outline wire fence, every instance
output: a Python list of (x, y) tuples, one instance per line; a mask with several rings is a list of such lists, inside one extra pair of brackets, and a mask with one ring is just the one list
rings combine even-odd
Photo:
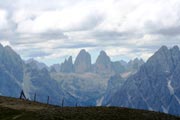
[(59, 97), (61, 96), (51, 96), (47, 94), (42, 94), (36, 93), (32, 94), (34, 93), (29, 93), (27, 97), (22, 90), (21, 92), (20, 95), (20, 97), (18, 98), (31, 101), (36, 102), (38, 102), (50, 105), (55, 105), (63, 107), (66, 106), (77, 107), (78, 105), (78, 101), (76, 99), (72, 100), (69, 100), (67, 99), (63, 96)]

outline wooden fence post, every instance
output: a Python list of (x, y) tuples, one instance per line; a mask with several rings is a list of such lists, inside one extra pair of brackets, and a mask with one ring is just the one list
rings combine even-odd
[(63, 96), (62, 103), (62, 108), (64, 105), (64, 98)]
[(49, 95), (47, 98), (47, 104), (49, 104)]
[(77, 101), (75, 107), (79, 106), (78, 105)]
[(20, 94), (20, 99), (25, 99), (26, 101), (26, 97), (23, 90), (22, 90)]
[(36, 102), (36, 92), (34, 95), (34, 102)]

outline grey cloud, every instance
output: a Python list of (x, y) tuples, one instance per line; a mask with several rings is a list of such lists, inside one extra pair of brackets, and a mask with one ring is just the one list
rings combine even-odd
[(98, 46), (103, 47), (103, 46), (105, 47), (112, 46), (116, 47), (125, 46), (131, 47), (135, 45), (134, 44), (132, 45), (130, 41), (133, 39), (141, 39), (143, 36), (143, 34), (134, 32), (132, 31), (121, 32), (115, 31), (92, 31), (94, 32), (90, 33), (89, 37), (93, 39), (96, 39), (97, 41)]
[(92, 34), (93, 37), (99, 40), (111, 40), (109, 41), (113, 40), (111, 41), (117, 40), (124, 39), (128, 37), (130, 33), (126, 32), (122, 32), (112, 31), (94, 31)]
[(83, 27), (82, 25), (82, 30), (86, 30), (95, 28), (97, 26), (101, 23), (102, 23), (105, 18), (106, 17), (101, 14), (94, 14), (94, 12), (92, 16), (91, 14), (89, 17), (88, 16), (83, 24), (82, 22)]
[(94, 48), (99, 46), (97, 44), (89, 43), (85, 43), (87, 42), (81, 43), (83, 42), (79, 43), (78, 42), (76, 43), (71, 43), (63, 45), (57, 45), (59, 46), (52, 48), (55, 49), (62, 49), (60, 48), (70, 49), (83, 48), (91, 48), (89, 47)]
[(54, 31), (50, 30), (42, 33), (36, 34), (35, 33), (34, 38), (37, 38), (43, 40), (48, 40), (53, 39), (51, 40), (64, 39), (68, 39), (68, 35), (67, 37), (62, 31), (58, 30), (52, 30)]
[(170, 36), (175, 36), (180, 35), (180, 26), (176, 25), (178, 26), (166, 28), (157, 30), (155, 33), (155, 34), (159, 34), (167, 36), (167, 35)]
[(98, 47), (98, 45), (97, 44), (87, 43), (79, 43), (81, 44), (76, 44), (68, 47), (71, 48), (85, 48), (94, 47)]
[(68, 39), (68, 36), (64, 35), (64, 33), (60, 31), (47, 31), (43, 33), (38, 33), (30, 34), (32, 33), (26, 34), (24, 34), (11, 31), (5, 30), (7, 31), (3, 31), (1, 32), (2, 34), (0, 37), (0, 39), (12, 41), (10, 42), (15, 45), (18, 44), (32, 44), (42, 42), (48, 40), (53, 40), (64, 39)]
[(38, 57), (44, 57), (50, 55), (50, 53), (48, 53), (38, 50), (34, 51), (29, 52), (27, 56), (31, 58)]
[(36, 36), (38, 38), (39, 38), (43, 40), (56, 39), (68, 39), (68, 36), (64, 35), (65, 34), (61, 31), (57, 31), (59, 30), (55, 31), (47, 31)]
[(87, 17), (80, 25), (72, 28), (68, 30), (62, 30), (65, 32), (75, 32), (80, 31), (78, 32), (92, 30), (100, 24), (102, 23), (105, 18), (106, 17), (102, 14), (97, 14), (99, 13), (95, 14), (93, 13), (88, 16)]

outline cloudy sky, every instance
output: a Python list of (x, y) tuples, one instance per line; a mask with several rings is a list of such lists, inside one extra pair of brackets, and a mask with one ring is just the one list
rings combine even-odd
[(150, 56), (162, 45), (166, 45), (170, 47), (174, 45), (180, 45), (180, 0), (0, 0), (0, 42), (4, 45), (10, 45), (16, 52), (20, 54), (23, 59), (34, 58), (37, 60), (44, 62), (48, 64), (58, 63), (62, 61), (70, 55), (74, 57), (77, 55), (80, 49), (85, 49), (92, 54), (93, 61), (95, 60), (100, 50), (105, 50), (112, 60), (124, 59), (125, 60), (132, 59), (136, 57), (140, 57), (146, 60)]

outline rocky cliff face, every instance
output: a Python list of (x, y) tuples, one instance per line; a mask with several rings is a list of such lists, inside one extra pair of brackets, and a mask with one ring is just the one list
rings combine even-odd
[(14, 52), (9, 46), (3, 47), (0, 43), (0, 94), (3, 95), (8, 96), (19, 97), (19, 94), (21, 90), (21, 84), (22, 86), (24, 71), (23, 73), (24, 64), (22, 60), (19, 55)]
[(83, 49), (83, 51), (82, 49), (76, 58), (74, 64), (74, 68), (76, 73), (80, 73), (89, 72), (91, 71), (91, 58), (90, 54)]
[(128, 79), (123, 85), (113, 96), (108, 104), (117, 106), (121, 106), (135, 108), (152, 110), (159, 111), (167, 113), (176, 114), (176, 115), (180, 114), (180, 89), (179, 85), (180, 77), (179, 75), (180, 71), (180, 52), (178, 47), (174, 46), (173, 48), (169, 49), (165, 46), (162, 46), (140, 69), (137, 73)]
[(63, 95), (63, 93), (60, 88), (57, 82), (51, 78), (49, 71), (45, 68), (44, 68), (40, 70), (37, 68), (32, 67), (31, 64), (26, 64), (25, 71), (25, 75), (23, 85), (23, 89), (25, 94), (28, 99), (33, 100), (36, 93), (37, 99), (36, 100), (40, 102), (46, 103), (47, 101), (47, 97), (49, 96), (51, 100), (50, 99), (50, 104), (58, 104), (59, 106), (59, 99), (62, 99)]
[(94, 66), (94, 72), (99, 74), (103, 74), (112, 73), (113, 71), (111, 61), (109, 56), (107, 55), (105, 51), (101, 51), (98, 57)]
[(127, 71), (134, 71), (135, 72), (140, 69), (140, 68), (144, 63), (145, 62), (141, 59), (136, 58), (133, 60), (131, 60), (127, 63), (126, 68)]
[(44, 68), (48, 68), (45, 64), (37, 61), (33, 59), (30, 59), (24, 62), (27, 64), (32, 64), (30, 65), (34, 68), (36, 68), (40, 70)]
[(72, 56), (70, 56), (67, 61), (66, 58), (64, 62), (65, 63), (62, 63), (60, 68), (60, 72), (69, 73), (74, 72), (74, 66), (72, 60)]
[(121, 61), (114, 61), (116, 62), (111, 62), (111, 65), (114, 72), (115, 73), (117, 74), (122, 73), (126, 71), (126, 67), (119, 62)]
[(61, 72), (61, 65), (59, 64), (54, 64), (50, 66), (49, 71), (52, 72)]
[(117, 91), (117, 89), (121, 88), (125, 81), (126, 80), (122, 78), (121, 75), (117, 74), (115, 75), (110, 77), (110, 79), (108, 81), (108, 85), (105, 93), (103, 97), (103, 101), (101, 105), (107, 105), (107, 107), (110, 100), (111, 100), (113, 96)]

